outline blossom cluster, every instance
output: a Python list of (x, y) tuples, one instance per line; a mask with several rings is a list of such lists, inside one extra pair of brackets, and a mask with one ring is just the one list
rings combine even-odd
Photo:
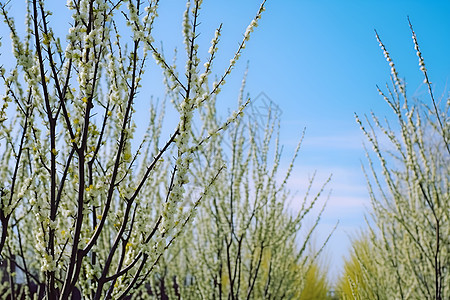
[(384, 56), (389, 64), (389, 65), (391, 69), (391, 74), (393, 78), (396, 85), (402, 94), (405, 92), (405, 87), (398, 75), (398, 73), (395, 67), (395, 65), (390, 55), (385, 46), (382, 42), (378, 34), (379, 33), (376, 33), (376, 37), (383, 52)]

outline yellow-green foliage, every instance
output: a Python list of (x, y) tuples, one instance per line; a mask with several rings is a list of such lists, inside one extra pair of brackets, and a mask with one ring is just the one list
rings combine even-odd
[(313, 263), (309, 269), (306, 274), (304, 286), (303, 291), (299, 292), (298, 299), (303, 300), (308, 300), (329, 299), (327, 294), (330, 289), (330, 284), (327, 278), (327, 273), (325, 268), (321, 268), (317, 263)]
[(363, 235), (352, 242), (352, 250), (348, 259), (345, 259), (343, 272), (338, 280), (336, 287), (336, 290), (342, 300), (351, 300), (355, 299), (359, 300), (368, 299), (376, 299), (381, 296), (378, 291), (381, 285), (380, 278), (377, 273), (378, 270), (375, 259), (375, 253), (371, 245), (371, 241), (368, 236)]

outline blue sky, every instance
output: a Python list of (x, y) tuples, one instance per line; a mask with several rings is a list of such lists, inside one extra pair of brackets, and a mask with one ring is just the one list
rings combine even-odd
[[(389, 116), (389, 109), (377, 92), (376, 84), (382, 86), (389, 81), (389, 68), (375, 38), (373, 29), (377, 30), (396, 63), (400, 76), (406, 79), (409, 95), (427, 100), (412, 41), (407, 19), (408, 15), (415, 28), (436, 95), (448, 94), (447, 86), (450, 75), (450, 1), (385, 1), (335, 1), (313, 0), (306, 1), (268, 0), (265, 13), (219, 99), (223, 108), (234, 108), (241, 81), (248, 61), (249, 65), (247, 92), (254, 97), (263, 91), (282, 109), (281, 142), (286, 148), (286, 163), (305, 126), (307, 133), (289, 187), (301, 196), (308, 178), (317, 170), (317, 186), (333, 173), (333, 178), (329, 186), (332, 191), (317, 239), (319, 243), (339, 219), (340, 224), (326, 249), (331, 263), (331, 274), (336, 274), (342, 265), (342, 256), (346, 254), (349, 243), (348, 236), (353, 234), (364, 224), (363, 217), (368, 201), (368, 195), (360, 164), (365, 161), (362, 145), (364, 139), (354, 119), (354, 113), (367, 114), (372, 110), (379, 116)], [(237, 0), (217, 1), (205, 1), (201, 14), (200, 40), (205, 44), (205, 57), (215, 28), (224, 23), (222, 39), (215, 70), (220, 76), (235, 51), (244, 31), (259, 7), (259, 0)], [(161, 1), (160, 16), (155, 25), (157, 41), (163, 41), (166, 55), (170, 56), (172, 49), (177, 46), (181, 50), (181, 18), (185, 6), (182, 0)], [(157, 97), (162, 97), (160, 70), (148, 75), (158, 83), (147, 86), (148, 93)], [(2, 42), (2, 61), (7, 60), (9, 47), (5, 37)], [(23, 7), (15, 5), (12, 9), (13, 13), (23, 13)], [(0, 28), (1, 37), (9, 36), (3, 24)], [(53, 16), (57, 20), (66, 14), (62, 13)], [(60, 28), (64, 30), (63, 21)]]

